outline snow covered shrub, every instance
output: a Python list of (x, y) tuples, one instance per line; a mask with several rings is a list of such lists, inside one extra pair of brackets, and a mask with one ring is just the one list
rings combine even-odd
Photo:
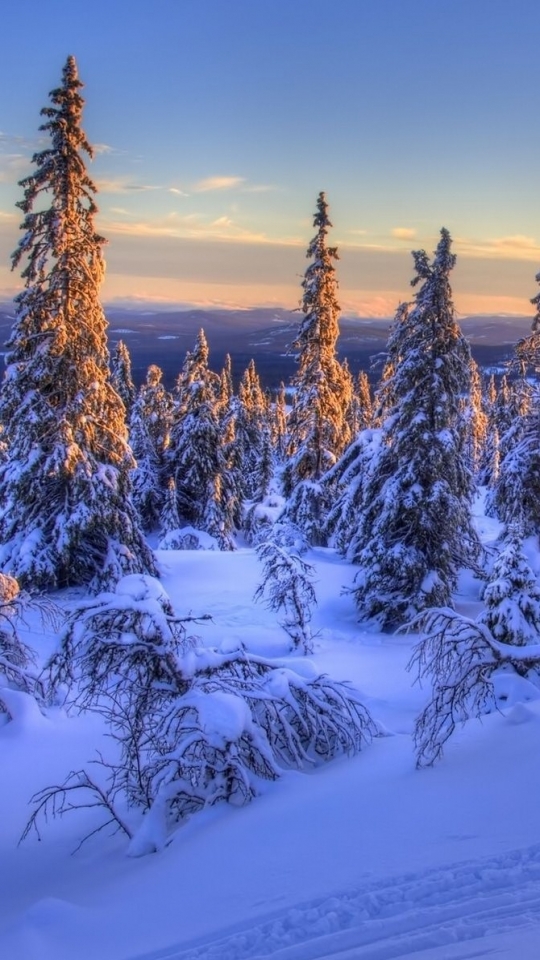
[[(101, 761), (108, 773), (109, 786), (104, 790), (84, 771), (77, 771), (60, 787), (47, 787), (34, 798), (37, 806), (27, 827), (35, 826), (37, 817), (55, 809), (61, 814), (77, 805), (72, 793), (91, 791), (94, 803), (106, 807), (108, 819), (132, 836), (131, 852), (138, 855), (160, 847), (174, 823), (221, 799), (235, 804), (248, 802), (258, 791), (261, 781), (276, 779), (286, 767), (304, 769), (338, 755), (354, 753), (376, 733), (375, 725), (354, 689), (323, 676), (301, 674), (262, 657), (248, 656), (241, 649), (228, 654), (202, 647), (200, 641), (187, 635), (185, 621), (175, 615), (168, 597), (157, 580), (147, 576), (127, 576), (117, 584), (115, 591), (80, 604), (63, 634), (60, 649), (49, 665), (52, 687), (67, 684), (78, 707), (96, 709), (107, 715), (120, 757), (113, 763)], [(115, 815), (119, 805), (127, 805), (140, 823), (133, 831), (123, 815)]]
[(310, 622), (313, 608), (317, 601), (312, 581), (314, 571), (312, 566), (271, 539), (257, 546), (257, 555), (263, 566), (263, 578), (254, 595), (255, 600), (266, 598), (266, 604), (271, 610), (282, 611), (284, 616), (279, 622), (291, 639), (293, 648), (301, 648), (305, 654), (313, 651)]
[(43, 617), (52, 613), (52, 606), (44, 601), (36, 599), (32, 601), (26, 594), (20, 592), (18, 582), (11, 576), (0, 574), (0, 722), (3, 717), (11, 718), (18, 699), (12, 694), (22, 693), (30, 695), (41, 705), (44, 700), (44, 688), (39, 676), (33, 651), (21, 641), (17, 631), (17, 622), (22, 619), (25, 607), (32, 606), (40, 608)]
[[(409, 667), (417, 669), (419, 679), (428, 678), (433, 684), (431, 699), (416, 721), (414, 737), (418, 767), (430, 766), (441, 757), (444, 745), (454, 732), (457, 725), (473, 717), (477, 718), (496, 706), (495, 685), (497, 675), (508, 670), (520, 675), (536, 677), (540, 664), (540, 642), (523, 646), (516, 646), (498, 641), (481, 617), (476, 622), (447, 608), (436, 608), (422, 613), (411, 622), (410, 628), (422, 630), (424, 636), (413, 652)], [(527, 695), (531, 698), (537, 696), (537, 689), (531, 688)]]

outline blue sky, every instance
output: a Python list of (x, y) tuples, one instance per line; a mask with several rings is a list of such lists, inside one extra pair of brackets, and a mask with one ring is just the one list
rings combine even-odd
[(98, 152), (90, 170), (99, 187), (100, 229), (109, 239), (104, 299), (137, 298), (211, 305), (297, 305), (317, 193), (326, 190), (334, 226), (332, 241), (340, 247), (340, 293), (344, 312), (390, 316), (399, 300), (410, 296), (411, 249), (434, 249), (441, 225), (451, 229), (459, 262), (454, 275), (455, 300), (460, 313), (529, 312), (540, 262), (539, 198), (540, 138), (537, 38), (540, 34), (540, 4), (535, 0), (326, 0), (78, 0), (27, 0), (6, 5), (2, 13), (0, 140), (0, 293), (11, 293), (19, 278), (8, 271), (9, 254), (18, 240), (17, 181), (30, 171), (30, 156), (38, 144), (39, 113), (70, 52), (77, 57), (86, 100), (84, 128)]

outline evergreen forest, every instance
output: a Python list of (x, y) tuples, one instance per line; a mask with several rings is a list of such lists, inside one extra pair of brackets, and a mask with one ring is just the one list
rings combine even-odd
[[(540, 293), (532, 298), (530, 335), (517, 342), (505, 374), (488, 376), (476, 364), (456, 318), (451, 283), (455, 260), (450, 233), (443, 227), (435, 250), (412, 252), (410, 301), (398, 305), (375, 388), (373, 370), (354, 375), (339, 356), (339, 251), (332, 245), (329, 201), (323, 191), (314, 199), (313, 238), (306, 238), (306, 267), (300, 289), (294, 377), (275, 391), (264, 390), (253, 359), (235, 384), (229, 357), (220, 374), (211, 370), (206, 332), (201, 329), (169, 389), (155, 363), (136, 388), (128, 348), (122, 340), (110, 355), (105, 314), (100, 297), (106, 239), (99, 234), (96, 189), (87, 169), (94, 152), (82, 128), (84, 102), (76, 62), (70, 55), (42, 113), (42, 146), (20, 186), (21, 235), (11, 265), (22, 276), (0, 392), (0, 724), (7, 729), (31, 705), (44, 718), (56, 710), (100, 715), (112, 744), (111, 751), (35, 793), (23, 834), (46, 836), (45, 821), (94, 808), (99, 819), (82, 828), (81, 843), (103, 830), (117, 832), (133, 857), (165, 849), (181, 823), (220, 802), (241, 807), (291, 771), (306, 772), (337, 758), (375, 750), (387, 734), (374, 706), (355, 685), (308, 666), (321, 641), (314, 625), (318, 599), (315, 559), (333, 556), (351, 574), (345, 588), (358, 630), (380, 635), (382, 644), (414, 636), (410, 666), (427, 691), (412, 732), (413, 766), (430, 767), (441, 757), (456, 729), (501, 707), (501, 678), (513, 678), (527, 700), (540, 698), (540, 392)], [(186, 601), (174, 605), (163, 583), (168, 562), (180, 551), (194, 570), (203, 555), (250, 552), (259, 578), (252, 602), (271, 612), (280, 652), (204, 641), (208, 613)], [(46, 624), (55, 641), (47, 658), (32, 642), (24, 623)], [(478, 602), (471, 617), (455, 602), (464, 576), (476, 584)], [(488, 544), (477, 521), (479, 502), (498, 531)], [(337, 614), (326, 630), (340, 630)]]

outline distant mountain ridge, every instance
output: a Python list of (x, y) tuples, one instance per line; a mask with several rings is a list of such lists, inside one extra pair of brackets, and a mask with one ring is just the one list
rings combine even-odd
[[(163, 369), (166, 382), (171, 387), (180, 370), (187, 350), (192, 348), (199, 329), (204, 328), (210, 347), (210, 365), (217, 371), (221, 370), (226, 353), (232, 354), (234, 376), (237, 380), (253, 357), (265, 386), (274, 387), (293, 376), (296, 364), (292, 346), (301, 318), (301, 313), (280, 308), (258, 308), (243, 310), (185, 308), (153, 309), (152, 304), (122, 305), (105, 305), (109, 328), (109, 340), (111, 352), (120, 339), (126, 341), (132, 357), (134, 378), (138, 384), (143, 380), (148, 366), (153, 362)], [(500, 368), (511, 355), (514, 343), (530, 333), (532, 316), (482, 316), (460, 318), (461, 329), (469, 341), (476, 360), (484, 368)], [(364, 368), (377, 380), (380, 369), (375, 360), (384, 352), (392, 319), (358, 318), (343, 316), (340, 322), (339, 354), (341, 359), (347, 357), (353, 374)], [(13, 322), (13, 304), (0, 304), (0, 340), (4, 343), (8, 338)]]

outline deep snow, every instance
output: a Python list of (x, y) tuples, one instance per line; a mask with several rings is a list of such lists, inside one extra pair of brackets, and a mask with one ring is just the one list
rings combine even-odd
[[(508, 702), (504, 709), (459, 729), (436, 768), (416, 771), (411, 738), (413, 722), (428, 694), (405, 669), (416, 637), (404, 635), (385, 636), (360, 629), (351, 597), (340, 593), (355, 571), (329, 550), (317, 549), (306, 558), (316, 566), (315, 654), (310, 658), (321, 672), (352, 681), (362, 692), (365, 704), (388, 733), (352, 759), (335, 761), (308, 774), (288, 773), (244, 809), (222, 805), (196, 816), (179, 830), (163, 852), (135, 860), (126, 856), (126, 838), (101, 835), (71, 855), (93, 814), (87, 810), (50, 823), (41, 836), (16, 845), (28, 816), (30, 794), (92, 760), (96, 747), (108, 748), (101, 719), (97, 715), (67, 716), (60, 708), (46, 717), (23, 709), (16, 720), (0, 729), (0, 762), (3, 775), (0, 796), (0, 956), (6, 960), (238, 960), (267, 956), (281, 960), (417, 957), (423, 960), (487, 957), (499, 960), (536, 960), (540, 954), (540, 702)], [(179, 614), (211, 614), (214, 620), (195, 629), (207, 644), (233, 650), (240, 640), (250, 651), (278, 657), (286, 656), (289, 639), (263, 604), (252, 603), (261, 571), (253, 550), (233, 552), (158, 552), (163, 584)], [(460, 610), (472, 615), (480, 609), (476, 583), (464, 576), (457, 599)], [(55, 636), (41, 634), (34, 620), (22, 637), (44, 657), (55, 647)], [(492, 535), (489, 522), (484, 522), (484, 537)]]

